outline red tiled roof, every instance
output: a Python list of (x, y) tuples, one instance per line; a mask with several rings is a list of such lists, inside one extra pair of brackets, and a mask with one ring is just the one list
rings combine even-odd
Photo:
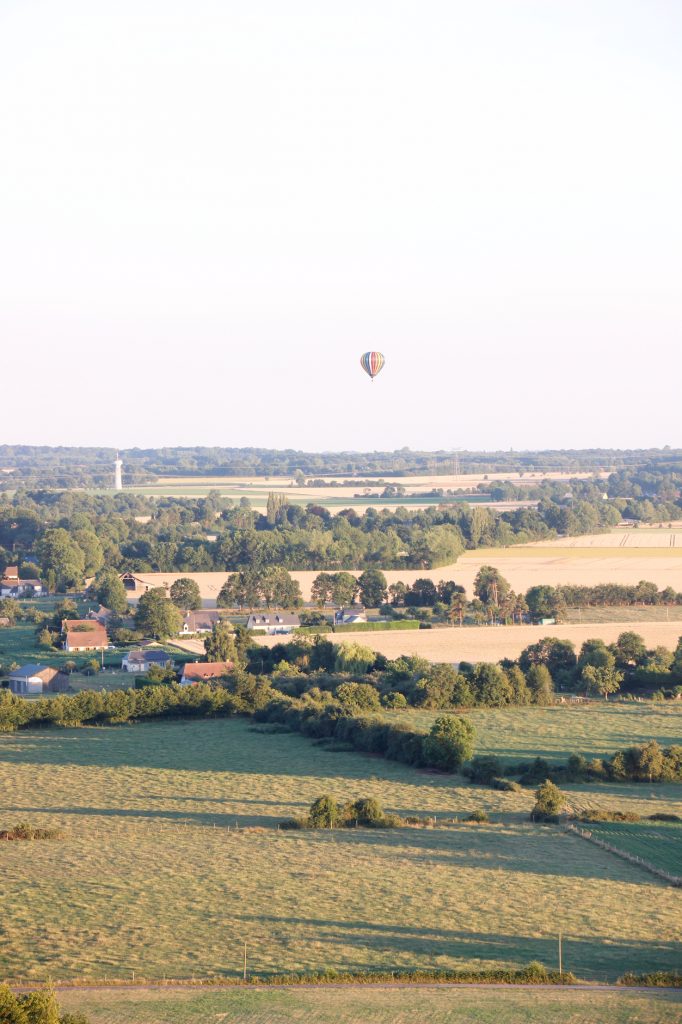
[(184, 666), (183, 673), (183, 678), (199, 681), (214, 678), (219, 678), (229, 673), (233, 667), (232, 663), (228, 662), (210, 662), (206, 663), (188, 663)]
[(100, 626), (99, 628), (87, 630), (70, 630), (66, 632), (65, 641), (67, 647), (72, 649), (78, 647), (84, 648), (107, 647), (109, 640), (106, 630)]

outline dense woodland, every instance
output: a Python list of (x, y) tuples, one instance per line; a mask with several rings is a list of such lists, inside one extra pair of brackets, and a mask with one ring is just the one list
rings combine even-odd
[[(682, 452), (674, 450), (567, 450), (484, 452), (415, 452), (407, 448), (391, 452), (334, 452), (312, 453), (287, 449), (182, 447), (157, 449), (121, 449), (128, 484), (149, 482), (159, 476), (214, 475), (229, 477), (242, 475), (299, 477), (306, 477), (330, 474), (356, 477), (369, 474), (387, 476), (431, 474), (452, 474), (456, 459), (462, 473), (520, 472), (528, 473), (554, 470), (568, 472), (622, 469), (654, 463), (662, 466), (682, 459)], [(31, 487), (111, 487), (115, 449), (102, 448), (51, 447), (0, 445), (0, 468), (5, 474), (4, 486), (13, 490), (18, 485)]]
[[(253, 510), (245, 497), (237, 504), (213, 491), (203, 498), (150, 498), (125, 492), (103, 496), (82, 491), (19, 489), (0, 502), (0, 566), (18, 563), (25, 578), (41, 573), (53, 591), (77, 590), (104, 566), (120, 570), (184, 572), (257, 570), (274, 565), (286, 569), (338, 570), (377, 567), (384, 569), (430, 569), (455, 562), (464, 550), (487, 546), (502, 546), (559, 536), (586, 534), (612, 527), (625, 520), (644, 523), (682, 518), (682, 463), (658, 460), (642, 468), (624, 469), (603, 480), (541, 481), (530, 490), (538, 506), (501, 512), (473, 504), (445, 504), (422, 510), (400, 507), (384, 510), (368, 509), (363, 515), (347, 508), (335, 514), (317, 504), (289, 504), (286, 494), (271, 492), (266, 514)], [(529, 489), (500, 484), (501, 496), (510, 497), (510, 488), (528, 498)]]

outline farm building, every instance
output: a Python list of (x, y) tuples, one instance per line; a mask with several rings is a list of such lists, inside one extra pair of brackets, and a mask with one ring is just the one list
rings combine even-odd
[(165, 585), (160, 583), (154, 584), (147, 584), (141, 577), (136, 575), (131, 572), (126, 572), (119, 575), (127, 593), (133, 596), (137, 597), (156, 586), (160, 586)]
[(207, 610), (189, 611), (185, 613), (181, 630), (181, 635), (185, 635), (199, 633), (210, 633), (214, 625), (221, 621), (225, 614), (222, 610), (214, 609), (205, 609)]
[(9, 688), (15, 695), (23, 695), (40, 694), (48, 692), (63, 692), (67, 689), (69, 684), (68, 677), (55, 668), (49, 666), (37, 664), (26, 664), (12, 671), (9, 676)]
[(161, 587), (165, 589), (168, 594), (173, 583), (180, 579), (191, 579), (199, 585), (202, 602), (205, 607), (215, 608), (219, 592), (232, 573), (228, 572), (176, 573), (155, 572), (145, 573), (124, 572), (120, 575), (129, 601), (134, 604), (148, 590)]
[(128, 672), (147, 672), (153, 666), (164, 668), (167, 667), (173, 667), (173, 660), (165, 651), (157, 650), (135, 650), (127, 653), (122, 660), (122, 669)]
[(185, 664), (180, 682), (181, 685), (189, 685), (218, 679), (223, 677), (232, 671), (233, 665), (231, 662), (207, 662), (205, 663), (189, 663)]
[(253, 630), (263, 631), (269, 635), (282, 634), (287, 634), (292, 632), (296, 628), (300, 626), (300, 620), (299, 616), (293, 613), (277, 612), (268, 612), (262, 613), (252, 613), (247, 620), (247, 628)]
[(335, 612), (334, 619), (335, 624), (345, 624), (366, 623), (367, 619), (366, 612), (363, 606), (359, 605), (353, 605), (346, 608), (342, 608)]
[(87, 618), (92, 621), (97, 623), (106, 628), (108, 620), (112, 618), (112, 616), (116, 617), (114, 612), (100, 604), (97, 609), (89, 609), (87, 613)]
[(109, 644), (109, 639), (105, 628), (97, 620), (87, 619), (78, 619), (70, 620), (66, 619), (62, 621), (63, 649), (69, 652), (76, 652), (106, 649)]
[(40, 596), (43, 592), (42, 581), (35, 579), (20, 579), (17, 566), (8, 566), (0, 580), (0, 597), (10, 597), (15, 598)]

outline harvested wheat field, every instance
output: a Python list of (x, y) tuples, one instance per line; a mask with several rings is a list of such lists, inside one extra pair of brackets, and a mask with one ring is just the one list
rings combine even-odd
[[(635, 584), (642, 580), (652, 581), (660, 588), (669, 587), (682, 592), (682, 545), (676, 549), (651, 548), (646, 552), (639, 550), (609, 549), (559, 549), (535, 546), (521, 546), (504, 549), (484, 549), (462, 555), (456, 563), (431, 570), (385, 570), (384, 574), (389, 585), (400, 580), (409, 585), (419, 578), (432, 578), (435, 582), (453, 580), (465, 587), (468, 597), (473, 596), (474, 579), (482, 565), (494, 565), (509, 581), (514, 590), (522, 592), (537, 584), (578, 584), (591, 586), (601, 583)], [(197, 582), (205, 607), (214, 607), (221, 587), (231, 574), (227, 572), (178, 573), (160, 572), (142, 572), (135, 575), (148, 587), (170, 587), (175, 580), (189, 577)], [(291, 571), (291, 576), (299, 582), (304, 602), (310, 601), (311, 584), (321, 570)], [(362, 570), (348, 570), (359, 576)]]
[[(682, 631), (682, 622), (642, 622), (586, 624), (566, 624), (547, 626), (514, 626), (446, 627), (420, 631), (350, 632), (325, 634), (326, 638), (336, 643), (357, 642), (392, 659), (405, 655), (417, 655), (435, 662), (457, 663), (463, 661), (497, 661), (503, 658), (517, 658), (524, 648), (546, 636), (551, 636), (572, 641), (578, 649), (585, 640), (597, 637), (608, 643), (614, 642), (624, 630), (633, 631), (643, 636), (648, 647), (653, 648), (660, 645), (674, 650)], [(282, 642), (283, 637), (254, 637), (256, 642), (269, 646)]]

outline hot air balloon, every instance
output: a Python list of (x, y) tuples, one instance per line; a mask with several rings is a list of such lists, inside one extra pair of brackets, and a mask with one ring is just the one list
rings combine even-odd
[(362, 367), (372, 380), (381, 370), (384, 365), (385, 361), (383, 354), (375, 351), (371, 351), (363, 354), (360, 361)]

